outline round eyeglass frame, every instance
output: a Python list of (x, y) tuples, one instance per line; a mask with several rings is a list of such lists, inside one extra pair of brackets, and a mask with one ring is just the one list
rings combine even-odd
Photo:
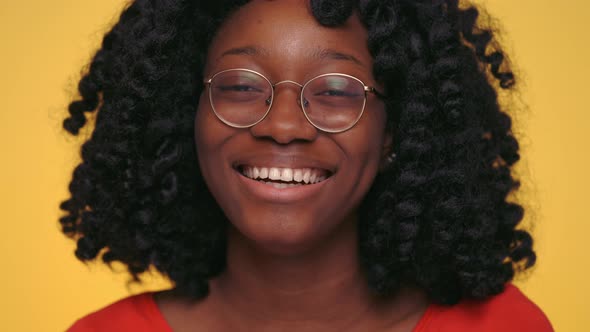
[[(208, 86), (208, 94), (211, 108), (218, 119), (230, 127), (239, 128), (249, 128), (259, 123), (265, 119), (271, 110), (274, 100), (276, 86), (285, 83), (291, 83), (300, 87), (299, 98), (299, 105), (305, 117), (310, 124), (319, 130), (330, 133), (340, 133), (348, 130), (355, 126), (363, 115), (367, 101), (367, 93), (372, 93), (378, 97), (382, 97), (382, 94), (377, 91), (375, 87), (368, 86), (358, 78), (348, 74), (332, 72), (318, 75), (308, 80), (303, 84), (290, 80), (284, 80), (273, 84), (269, 79), (259, 72), (250, 69), (242, 68), (231, 68), (216, 73), (209, 78), (204, 80), (204, 84)], [(362, 107), (356, 119), (348, 126), (343, 129), (335, 129), (324, 128), (314, 123), (307, 114), (304, 108), (304, 102), (303, 91), (307, 85), (317, 79), (326, 76), (339, 76), (352, 79), (360, 83), (364, 90), (364, 98)], [(255, 74), (261, 77), (268, 83), (271, 88), (271, 93), (270, 102), (265, 113), (261, 117), (260, 119), (251, 124), (245, 125), (238, 125), (230, 122), (221, 117), (215, 108), (213, 100), (211, 85), (214, 78), (219, 75), (231, 71), (243, 71)]]

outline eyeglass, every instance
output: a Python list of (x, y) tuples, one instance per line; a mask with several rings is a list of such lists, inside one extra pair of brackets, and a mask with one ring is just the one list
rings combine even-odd
[(374, 87), (365, 85), (360, 79), (350, 75), (339, 73), (330, 73), (319, 75), (302, 84), (289, 80), (281, 81), (273, 84), (264, 75), (249, 69), (237, 68), (220, 71), (203, 82), (209, 86), (209, 99), (213, 111), (220, 120), (231, 127), (240, 128), (246, 128), (251, 127), (262, 121), (270, 111), (274, 98), (274, 90), (276, 86), (286, 83), (293, 83), (301, 88), (298, 102), (308, 122), (318, 129), (330, 133), (336, 133), (345, 131), (353, 127), (359, 120), (363, 114), (367, 99), (367, 93), (372, 93), (377, 96), (381, 96)]

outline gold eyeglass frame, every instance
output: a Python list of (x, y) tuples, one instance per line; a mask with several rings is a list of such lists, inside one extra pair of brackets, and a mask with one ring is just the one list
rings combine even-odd
[[(367, 93), (372, 93), (378, 97), (382, 96), (374, 87), (365, 85), (363, 81), (351, 75), (340, 73), (327, 73), (316, 76), (308, 80), (303, 84), (290, 80), (284, 80), (273, 84), (269, 79), (259, 72), (250, 69), (242, 68), (231, 68), (216, 73), (209, 78), (204, 80), (204, 84), (208, 86), (208, 94), (211, 107), (217, 118), (228, 126), (236, 128), (249, 128), (259, 123), (265, 119), (271, 110), (274, 101), (275, 91), (275, 87), (281, 84), (288, 83), (294, 84), (300, 87), (299, 98), (299, 105), (305, 117), (310, 124), (319, 130), (330, 133), (340, 133), (350, 129), (356, 125), (362, 116), (367, 102)], [(304, 101), (303, 92), (306, 86), (311, 82), (317, 79), (326, 76), (340, 76), (352, 79), (360, 83), (364, 89), (364, 99), (361, 111), (356, 119), (347, 127), (343, 129), (334, 130), (320, 127), (312, 122), (308, 116), (304, 108)], [(255, 74), (263, 78), (268, 83), (271, 88), (271, 95), (270, 102), (266, 111), (262, 117), (254, 123), (247, 125), (237, 125), (222, 118), (217, 112), (213, 103), (212, 90), (210, 87), (214, 78), (219, 75), (231, 71), (243, 71)]]

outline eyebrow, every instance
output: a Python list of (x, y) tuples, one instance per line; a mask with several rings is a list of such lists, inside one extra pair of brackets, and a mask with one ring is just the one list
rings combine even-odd
[(249, 46), (238, 47), (229, 49), (225, 51), (221, 54), (218, 59), (228, 55), (243, 55), (252, 56), (267, 55), (268, 53), (269, 52), (264, 49), (253, 45), (249, 45)]
[(312, 53), (312, 57), (321, 60), (329, 59), (336, 60), (343, 60), (353, 62), (358, 65), (363, 66), (365, 65), (353, 55), (341, 52), (331, 49), (318, 49)]
[[(331, 59), (332, 60), (339, 60), (350, 61), (360, 66), (365, 66), (361, 61), (351, 54), (345, 53), (331, 49), (319, 48), (311, 52), (310, 57), (319, 60)], [(261, 56), (269, 56), (270, 52), (263, 48), (257, 46), (251, 45), (246, 46), (238, 47), (229, 49), (225, 51), (219, 56), (217, 60), (218, 60), (225, 56), (232, 55)]]

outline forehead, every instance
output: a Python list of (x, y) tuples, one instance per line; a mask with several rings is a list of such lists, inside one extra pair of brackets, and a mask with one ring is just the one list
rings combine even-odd
[(354, 62), (358, 65), (370, 68), (372, 60), (367, 48), (367, 32), (355, 13), (342, 25), (337, 27), (322, 27), (313, 16), (307, 0), (286, 0), (274, 1), (254, 0), (242, 7), (225, 20), (213, 40), (208, 52), (208, 64), (213, 65), (229, 55), (242, 55), (248, 57), (263, 58), (267, 60), (280, 59), (281, 63), (287, 66), (305, 61), (346, 60)]

